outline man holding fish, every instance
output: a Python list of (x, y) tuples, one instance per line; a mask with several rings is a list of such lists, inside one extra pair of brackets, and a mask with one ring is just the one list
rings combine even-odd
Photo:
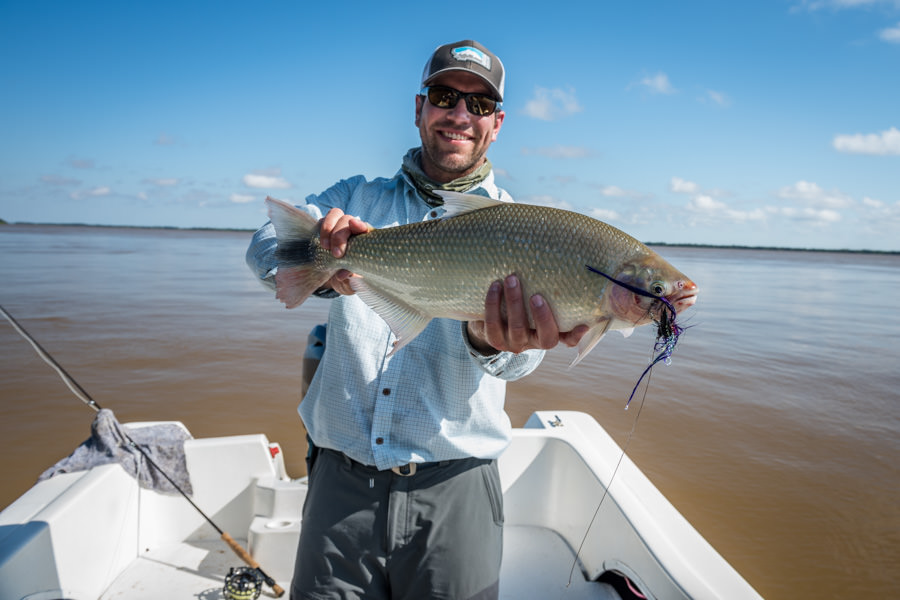
[[(501, 130), (505, 73), (500, 59), (476, 41), (467, 40), (438, 47), (426, 63), (414, 112), (422, 146), (408, 151), (396, 176), (368, 181), (357, 175), (309, 198), (303, 210), (269, 199), (271, 222), (257, 232), (246, 255), (250, 267), (290, 309), (314, 294), (336, 297), (331, 306), (324, 355), (299, 411), (311, 439), (309, 484), (292, 587), (292, 598), (434, 598), (482, 600), (498, 598), (503, 516), (502, 495), (496, 461), (511, 440), (511, 424), (504, 410), (506, 382), (528, 375), (541, 362), (545, 348), (578, 345), (580, 360), (608, 329), (625, 329), (653, 321), (658, 299), (665, 296), (676, 311), (691, 304), (697, 287), (640, 243), (606, 225), (572, 213), (547, 217), (543, 208), (512, 204), (509, 195), (496, 185), (486, 152)], [(613, 242), (627, 245), (628, 261), (611, 264), (625, 252), (576, 256), (565, 264), (533, 264), (560, 258), (521, 239), (547, 236), (541, 248), (580, 229), (610, 228)], [(613, 285), (586, 267), (608, 271), (626, 285)], [(484, 224), (487, 215), (503, 229), (495, 232)], [(512, 206), (525, 210), (505, 216)]]

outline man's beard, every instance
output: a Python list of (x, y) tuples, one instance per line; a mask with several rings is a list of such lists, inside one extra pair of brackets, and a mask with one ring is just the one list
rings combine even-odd
[(484, 153), (478, 155), (475, 151), (464, 154), (443, 152), (437, 148), (437, 144), (432, 141), (423, 141), (422, 147), (423, 159), (423, 168), (426, 160), (443, 173), (449, 174), (456, 178), (463, 176), (473, 171), (482, 161), (484, 157)]

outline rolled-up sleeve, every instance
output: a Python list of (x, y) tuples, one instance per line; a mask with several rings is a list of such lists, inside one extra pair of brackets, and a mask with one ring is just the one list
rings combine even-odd
[(245, 256), (246, 262), (252, 273), (267, 287), (275, 290), (275, 274), (277, 270), (277, 261), (275, 257), (275, 252), (277, 245), (275, 230), (270, 221), (254, 233)]

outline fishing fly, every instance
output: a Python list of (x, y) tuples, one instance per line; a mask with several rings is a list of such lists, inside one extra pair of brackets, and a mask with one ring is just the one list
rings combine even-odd
[[(671, 364), (671, 356), (684, 329), (676, 320), (677, 312), (673, 304), (664, 296), (647, 291), (615, 278), (589, 265), (585, 265), (588, 270), (601, 276), (613, 283), (641, 296), (651, 298), (660, 302), (662, 307), (657, 316), (650, 314), (658, 328), (651, 360), (638, 379), (630, 394), (625, 406), (627, 411), (642, 381), (651, 374), (653, 366), (661, 362), (667, 365)], [(609, 490), (623, 460), (636, 429), (637, 423), (644, 403), (642, 398), (631, 428), (622, 447), (622, 451), (579, 546), (569, 574), (567, 586), (571, 585), (574, 571), (590, 531), (599, 513), (603, 503), (609, 494)], [(631, 582), (623, 574), (623, 577), (631, 590)], [(636, 593), (636, 597), (645, 597)]]
[(671, 356), (684, 329), (676, 322), (677, 312), (672, 303), (664, 296), (652, 293), (617, 279), (587, 264), (586, 267), (589, 271), (600, 275), (612, 282), (636, 294), (656, 300), (663, 304), (663, 308), (659, 312), (659, 317), (654, 319), (657, 326), (657, 335), (654, 347), (655, 355), (639, 377), (626, 403), (625, 408), (627, 410), (640, 384), (656, 364), (663, 362), (667, 365), (671, 364)]

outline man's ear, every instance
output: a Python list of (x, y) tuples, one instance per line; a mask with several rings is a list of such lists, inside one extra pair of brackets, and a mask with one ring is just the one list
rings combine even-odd
[(492, 138), (492, 142), (496, 141), (505, 116), (505, 112), (501, 111), (497, 111), (495, 114), (495, 121), (493, 129)]

